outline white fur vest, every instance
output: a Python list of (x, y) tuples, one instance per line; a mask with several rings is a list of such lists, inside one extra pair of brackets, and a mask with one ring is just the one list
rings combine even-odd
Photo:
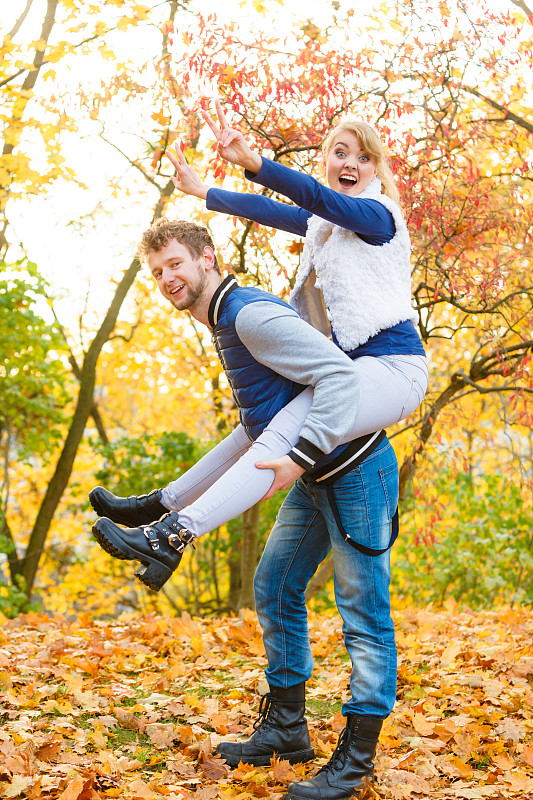
[(407, 320), (418, 321), (418, 316), (411, 304), (410, 251), (409, 233), (399, 207), (387, 196), (381, 193), (381, 182), (376, 177), (359, 196), (378, 200), (392, 213), (396, 230), (392, 240), (381, 246), (369, 245), (354, 233), (314, 215), (309, 218), (303, 253), (296, 280), (289, 302), (304, 319), (327, 335), (332, 334), (328, 318), (332, 320), (334, 331), (343, 350), (349, 351), (364, 343), (379, 332)]

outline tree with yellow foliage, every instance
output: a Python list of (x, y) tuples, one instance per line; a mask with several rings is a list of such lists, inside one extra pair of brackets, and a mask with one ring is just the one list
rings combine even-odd
[[(327, 30), (308, 20), (287, 40), (266, 36), (257, 24), (252, 41), (234, 25), (224, 25), (171, 1), (150, 9), (132, 0), (80, 5), (71, 0), (48, 0), (33, 46), (22, 41), (25, 12), (4, 37), (0, 60), (4, 146), (0, 162), (0, 206), (3, 249), (19, 242), (8, 221), (13, 200), (46, 190), (55, 180), (77, 181), (74, 168), (64, 160), (63, 131), (75, 131), (78, 118), (91, 121), (125, 168), (139, 176), (151, 194), (146, 223), (161, 213), (180, 214), (183, 207), (172, 198), (171, 172), (161, 154), (175, 138), (185, 139), (185, 153), (198, 171), (204, 170), (240, 190), (240, 177), (219, 163), (201, 134), (198, 113), (207, 96), (222, 93), (248, 139), (277, 159), (310, 172), (324, 133), (344, 115), (351, 114), (374, 123), (388, 142), (413, 240), (413, 288), (432, 371), (430, 391), (422, 411), (393, 434), (401, 460), (404, 492), (422, 507), (427, 479), (443, 466), (454, 470), (471, 451), (480, 471), (506, 465), (527, 496), (529, 475), (516, 466), (526, 456), (531, 418), (533, 323), (531, 174), (533, 119), (530, 106), (532, 14), (526, 3), (517, 1), (498, 13), (474, 1), (386, 3), (363, 17), (359, 30), (356, 14), (334, 8)], [(146, 285), (138, 281), (139, 263), (132, 258), (109, 307), (89, 329), (89, 343), (71, 345), (69, 354), (76, 395), (69, 421), (63, 426), (63, 444), (53, 455), (57, 460), (29, 529), (30, 546), (18, 562), (30, 594), (50, 526), (69, 480), (91, 414), (101, 436), (113, 439), (120, 417), (128, 430), (165, 424), (156, 407), (170, 393), (158, 390), (169, 382), (172, 408), (181, 402), (174, 388), (171, 347), (160, 356), (152, 343), (162, 342), (168, 319), (147, 319)], [(211, 226), (226, 262), (245, 281), (284, 294), (293, 280), (301, 243), (238, 219), (221, 222), (189, 206), (186, 214)], [(191, 328), (177, 330), (179, 357), (188, 364), (192, 392), (199, 395), (201, 425), (215, 430), (209, 409), (218, 403), (225, 413), (232, 403), (211, 362), (208, 346)], [(82, 86), (69, 97), (45, 90), (63, 68), (90, 52), (98, 52), (114, 67), (108, 79)], [(139, 64), (115, 55), (111, 34), (129, 37), (147, 20), (162, 29), (162, 48)], [(111, 128), (109, 110), (127, 103), (139, 113), (139, 129), (127, 145)], [(121, 409), (120, 378), (132, 353), (139, 359), (138, 376), (128, 391), (142, 413)], [(122, 309), (133, 285), (146, 321), (132, 321)], [(122, 174), (117, 169), (112, 190), (126, 191)], [(183, 419), (194, 426), (195, 405), (189, 404)], [(149, 392), (142, 384), (142, 371), (154, 380)], [(33, 134), (39, 139), (39, 167), (34, 157)], [(42, 9), (29, 0), (26, 14)], [(61, 326), (71, 343), (73, 334), (65, 323)], [(252, 557), (246, 570), (247, 582), (254, 566)], [(513, 448), (500, 446), (507, 437)]]

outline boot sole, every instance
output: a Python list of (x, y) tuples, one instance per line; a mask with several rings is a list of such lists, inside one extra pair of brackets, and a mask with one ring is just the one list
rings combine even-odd
[(124, 560), (135, 560), (141, 562), (134, 574), (143, 584), (154, 591), (159, 591), (172, 575), (173, 569), (163, 564), (158, 560), (144, 553), (140, 553), (118, 537), (112, 527), (112, 521), (106, 518), (101, 518), (93, 525), (92, 530), (96, 540), (102, 549), (113, 557)]
[(246, 757), (242, 755), (236, 755), (221, 753), (217, 754), (222, 756), (230, 767), (234, 768), (238, 766), (240, 762), (258, 767), (265, 766), (270, 766), (272, 759), (275, 755), (278, 760), (285, 760), (292, 764), (298, 763), (302, 763), (315, 759), (315, 753), (313, 749), (305, 749), (288, 753), (276, 753)]
[[(289, 786), (288, 791), (282, 796), (281, 800), (317, 800), (316, 795), (313, 797), (309, 794), (303, 794), (292, 792)], [(343, 800), (350, 800), (351, 798), (355, 798), (355, 800), (360, 797), (360, 793), (367, 789), (369, 784), (367, 784), (354, 787), (350, 794), (344, 795)], [(370, 776), (370, 785), (372, 785), (373, 780), (373, 776)], [(295, 785), (297, 789), (300, 784), (297, 783)], [(337, 800), (341, 800), (339, 797)]]

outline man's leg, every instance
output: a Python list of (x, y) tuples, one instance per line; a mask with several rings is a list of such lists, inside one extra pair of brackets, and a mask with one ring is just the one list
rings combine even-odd
[(284, 688), (307, 680), (312, 673), (313, 661), (310, 647), (305, 599), (305, 590), (309, 581), (332, 547), (324, 516), (315, 502), (316, 488), (300, 479), (288, 494), (278, 513), (276, 522), (268, 539), (254, 579), (254, 585), (257, 615), (263, 630), (263, 639), (268, 661), (266, 676), (269, 684)]
[(331, 760), (311, 780), (290, 785), (286, 800), (343, 800), (353, 795), (373, 773), (373, 759), (382, 722), (392, 711), (396, 694), (396, 649), (389, 597), (390, 567), (390, 550), (376, 557), (361, 552), (344, 539), (341, 529), (364, 548), (378, 550), (386, 548), (390, 540), (392, 519), (398, 503), (398, 473), (396, 457), (390, 444), (386, 443), (357, 468), (334, 484), (329, 491), (325, 488), (318, 489), (317, 505), (322, 512), (330, 533), (335, 569), (335, 597), (342, 620), (346, 647), (352, 661), (351, 696), (342, 708), (347, 721)]
[(273, 755), (294, 762), (310, 760), (314, 754), (310, 744), (305, 714), (305, 682), (311, 674), (313, 661), (310, 648), (304, 594), (306, 585), (329, 550), (329, 535), (322, 515), (316, 508), (304, 483), (299, 481), (288, 495), (279, 512), (255, 576), (256, 609), (263, 629), (263, 639), (268, 659), (267, 677), (270, 691), (263, 697), (255, 733), (245, 743), (222, 742), (217, 751), (234, 767), (240, 760), (257, 765), (268, 765)]
[(378, 556), (372, 556), (358, 550), (343, 538), (339, 526), (361, 546), (375, 550), (385, 549), (390, 541), (392, 520), (398, 504), (398, 472), (396, 455), (388, 442), (353, 471), (333, 485), (331, 494), (336, 506), (336, 512), (322, 495), (322, 504), (331, 535), (335, 568), (335, 597), (342, 619), (346, 647), (352, 661), (351, 698), (343, 707), (343, 714), (374, 715), (385, 719), (392, 710), (396, 696), (396, 649), (394, 627), (390, 612), (390, 549)]

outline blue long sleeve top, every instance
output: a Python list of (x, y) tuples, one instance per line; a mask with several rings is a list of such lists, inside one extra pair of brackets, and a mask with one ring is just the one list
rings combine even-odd
[[(308, 219), (314, 214), (355, 233), (368, 244), (379, 246), (389, 242), (396, 232), (392, 213), (381, 203), (373, 198), (352, 197), (340, 194), (308, 175), (263, 157), (259, 173), (245, 172), (247, 178), (292, 200), (295, 205), (280, 202), (259, 194), (231, 192), (213, 187), (207, 191), (206, 205), (209, 210), (237, 215), (261, 224), (301, 236), (306, 236)], [(412, 322), (405, 321), (379, 333), (348, 354), (353, 359), (368, 355), (414, 354), (425, 355), (421, 340)], [(332, 335), (334, 343), (338, 344), (333, 324)]]
[(305, 237), (308, 219), (314, 214), (355, 233), (368, 244), (380, 246), (393, 238), (395, 231), (392, 213), (376, 199), (345, 196), (325, 186), (312, 177), (263, 157), (261, 170), (257, 173), (245, 172), (246, 177), (287, 197), (297, 205), (290, 205), (256, 194), (230, 192), (215, 188), (208, 191), (206, 201), (207, 208), (211, 210), (233, 213), (259, 223)]

